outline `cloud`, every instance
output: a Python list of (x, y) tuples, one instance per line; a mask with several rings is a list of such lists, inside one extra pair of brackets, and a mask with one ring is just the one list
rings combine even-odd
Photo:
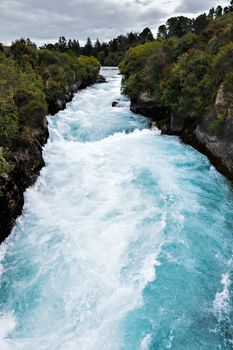
[[(201, 11), (205, 11), (219, 4), (219, 1), (215, 0), (204, 0), (206, 1), (200, 0), (182, 0), (180, 4), (177, 7), (175, 11), (177, 12), (184, 13), (190, 13), (195, 14), (201, 12)], [(223, 5), (226, 5), (227, 3), (226, 1), (222, 1)]]
[(108, 40), (120, 34), (132, 31), (142, 31), (144, 27), (149, 26), (156, 31), (159, 25), (174, 14), (175, 7), (177, 12), (187, 13), (188, 12), (194, 13), (207, 9), (213, 5), (212, 1), (190, 0), (180, 0), (164, 0), (160, 1), (156, 0), (38, 0), (0, 0), (0, 11), (1, 15), (0, 28), (0, 41), (5, 42), (9, 42), (21, 37), (30, 38), (38, 43), (54, 41), (60, 36), (64, 36), (68, 38), (76, 38), (83, 42), (89, 36), (93, 39)]
[[(109, 39), (116, 35), (132, 30), (142, 30), (143, 26), (151, 23), (155, 24), (166, 13), (161, 9), (155, 9), (153, 4), (153, 0), (124, 1), (110, 0), (84, 0), (86, 1), (77, 0), (1, 0), (0, 5), (1, 20), (0, 25), (0, 41), (7, 41), (12, 40), (18, 37), (29, 37), (35, 40), (49, 40), (56, 39), (61, 35), (68, 37), (84, 40), (89, 36), (93, 38), (99, 37), (102, 40)], [(153, 14), (153, 19), (148, 11), (150, 7)]]

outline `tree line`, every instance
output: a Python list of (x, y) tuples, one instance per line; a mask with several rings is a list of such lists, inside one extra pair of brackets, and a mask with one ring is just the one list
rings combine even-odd
[(86, 43), (82, 48), (80, 45), (79, 40), (75, 39), (67, 39), (62, 35), (57, 42), (53, 44), (47, 44), (42, 47), (53, 51), (64, 52), (72, 52), (77, 55), (94, 56), (99, 60), (102, 65), (114, 66), (118, 65), (123, 55), (130, 47), (150, 41), (154, 40), (153, 34), (149, 28), (145, 28), (141, 33), (137, 33), (131, 32), (125, 35), (120, 35), (116, 38), (113, 39), (108, 42), (100, 42), (98, 37), (94, 43), (88, 36)]

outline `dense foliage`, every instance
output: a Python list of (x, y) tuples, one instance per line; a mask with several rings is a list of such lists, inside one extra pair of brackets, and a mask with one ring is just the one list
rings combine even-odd
[(200, 15), (196, 18), (192, 19), (182, 16), (173, 17), (168, 20), (165, 25), (161, 25), (158, 30), (157, 38), (167, 38), (173, 36), (181, 37), (189, 32), (192, 32), (196, 34), (200, 34), (208, 25), (212, 21), (215, 19), (233, 11), (233, 1), (231, 0), (230, 5), (223, 8), (221, 6), (217, 6), (217, 8), (211, 8), (208, 14), (204, 13)]
[(98, 59), (103, 66), (117, 66), (122, 58), (125, 52), (131, 47), (150, 41), (154, 40), (152, 32), (149, 28), (145, 28), (141, 33), (135, 33), (131, 32), (126, 35), (121, 35), (108, 42), (104, 42), (102, 43), (97, 39), (94, 45), (89, 37), (84, 47), (80, 47), (79, 41), (75, 39), (73, 40), (68, 40), (64, 37), (60, 37), (57, 43), (53, 44), (47, 44), (43, 47), (49, 50), (60, 52), (72, 52), (76, 55), (94, 56)]
[(96, 58), (90, 57), (75, 56), (74, 54), (66, 53), (53, 52), (49, 50), (38, 50), (35, 44), (31, 43), (30, 40), (18, 40), (9, 47), (0, 46), (0, 177), (7, 174), (13, 167), (13, 153), (23, 139), (29, 138), (35, 129), (42, 126), (44, 116), (48, 113), (48, 107), (54, 99), (64, 96), (75, 82), (77, 86), (85, 86), (95, 81), (99, 71), (100, 65)]
[[(123, 84), (123, 92), (134, 101), (143, 94), (150, 98), (160, 107), (165, 107), (183, 117), (190, 118), (199, 118), (211, 110), (216, 116), (216, 124), (226, 116), (232, 103), (233, 85), (233, 0), (231, 5), (220, 11), (220, 7), (211, 10), (208, 16), (204, 14), (193, 20), (180, 17), (170, 19), (165, 26), (160, 27), (157, 40), (146, 44), (137, 46), (129, 49), (120, 64), (120, 71), (124, 75)], [(214, 110), (215, 100), (220, 87), (231, 97), (222, 108)]]

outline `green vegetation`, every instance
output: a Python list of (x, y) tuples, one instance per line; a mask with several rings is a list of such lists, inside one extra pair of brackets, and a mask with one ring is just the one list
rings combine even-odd
[(28, 40), (21, 39), (16, 41), (9, 47), (0, 46), (0, 177), (5, 176), (14, 168), (14, 160), (13, 156), (14, 152), (22, 144), (23, 140), (29, 140), (36, 129), (43, 128), (44, 117), (48, 112), (48, 108), (55, 100), (60, 98), (64, 100), (66, 96), (75, 84), (74, 90), (81, 86), (84, 87), (91, 83), (95, 82), (101, 66), (95, 57), (78, 57), (73, 53), (65, 53), (55, 52), (45, 49), (38, 50), (35, 44)]
[(84, 47), (80, 47), (79, 41), (74, 39), (75, 40), (68, 40), (64, 37), (60, 37), (57, 43), (53, 44), (47, 44), (43, 47), (49, 50), (59, 52), (71, 52), (76, 55), (95, 56), (103, 66), (117, 66), (122, 58), (125, 52), (131, 47), (148, 42), (152, 41), (154, 40), (152, 32), (149, 28), (145, 28), (141, 33), (135, 33), (131, 32), (125, 35), (121, 35), (108, 42), (100, 43), (99, 39), (93, 44), (90, 38), (87, 38), (87, 41)]
[[(129, 96), (132, 100), (136, 100), (143, 94), (154, 101), (157, 106), (165, 108), (185, 118), (197, 119), (211, 111), (216, 117), (211, 126), (211, 131), (216, 132), (226, 116), (232, 112), (233, 80), (233, 0), (231, 0), (230, 5), (224, 8), (220, 6), (211, 9), (208, 14), (204, 13), (193, 19), (182, 16), (170, 18), (165, 24), (159, 27), (156, 41), (149, 28), (145, 28), (141, 33), (130, 33), (126, 35), (121, 35), (107, 43), (102, 43), (97, 39), (93, 45), (89, 37), (85, 46), (81, 48), (78, 40), (67, 40), (62, 36), (56, 44), (49, 44), (40, 49), (28, 39), (17, 40), (9, 47), (5, 47), (0, 43), (0, 176), (6, 176), (14, 167), (13, 155), (23, 141), (31, 138), (36, 129), (43, 128), (44, 117), (55, 103), (59, 100), (64, 102), (77, 87), (84, 87), (94, 82), (99, 72), (100, 66), (99, 60), (103, 65), (116, 65), (121, 61), (119, 67), (124, 76), (122, 88), (124, 93)], [(222, 91), (220, 102), (216, 104), (216, 98), (220, 90)]]
[[(143, 92), (150, 97), (158, 107), (163, 107), (175, 112), (182, 117), (196, 119), (211, 111), (216, 115), (216, 120), (213, 124), (213, 131), (217, 129), (227, 115), (232, 104), (233, 84), (233, 0), (230, 5), (224, 9), (218, 7), (210, 10), (209, 14), (203, 14), (194, 19), (189, 19), (185, 17), (175, 17), (168, 20), (166, 24), (159, 28), (157, 40), (131, 48), (126, 52), (119, 66), (121, 72), (124, 76), (122, 88), (124, 93), (133, 100), (137, 100)], [(217, 94), (222, 85), (226, 96), (220, 107), (215, 108), (215, 102)]]

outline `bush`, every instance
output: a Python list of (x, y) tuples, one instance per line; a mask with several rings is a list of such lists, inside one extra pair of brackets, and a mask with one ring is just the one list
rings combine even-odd
[(26, 137), (33, 135), (33, 130), (43, 127), (44, 117), (48, 111), (48, 103), (58, 98), (63, 98), (74, 82), (78, 81), (84, 85), (94, 82), (99, 72), (100, 66), (99, 62), (93, 57), (78, 57), (71, 53), (62, 53), (50, 51), (45, 49), (40, 50), (29, 40), (20, 39), (14, 42), (10, 48), (6, 48), (0, 49), (0, 177), (10, 172), (14, 166), (12, 162), (12, 155), (15, 149), (21, 142)]
[[(135, 100), (144, 92), (151, 96), (158, 107), (165, 107), (170, 110), (183, 117), (195, 119), (201, 118), (205, 114), (213, 110), (215, 103), (216, 96), (221, 85), (223, 82), (226, 98), (226, 109), (232, 107), (233, 81), (233, 44), (232, 27), (233, 13), (229, 13), (207, 22), (205, 16), (199, 17), (199, 23), (202, 19), (206, 20), (201, 30), (195, 31), (199, 34), (194, 34), (189, 31), (185, 31), (184, 35), (160, 35), (156, 41), (137, 46), (129, 49), (125, 54), (119, 66), (120, 70), (123, 75), (122, 88), (123, 92), (132, 99)], [(171, 23), (176, 24), (177, 21), (173, 18)]]

